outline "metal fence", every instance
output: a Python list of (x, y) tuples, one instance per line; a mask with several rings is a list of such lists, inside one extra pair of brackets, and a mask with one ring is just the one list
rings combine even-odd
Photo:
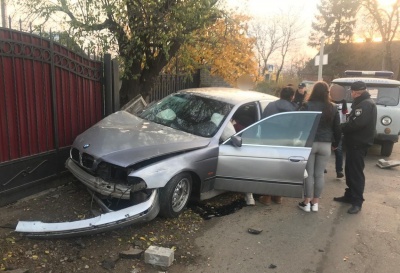
[(199, 87), (200, 80), (200, 76), (199, 72), (194, 74), (188, 75), (173, 75), (163, 74), (159, 75), (155, 83), (154, 82), (153, 92), (151, 93), (149, 101), (156, 101), (163, 98), (168, 95), (177, 91), (189, 88), (194, 88)]
[(53, 41), (37, 35), (4, 28), (0, 28), (0, 174), (0, 195), (1, 203), (9, 197), (12, 192), (25, 190), (31, 187), (38, 186), (42, 181), (57, 176), (66, 169), (63, 165), (68, 153), (68, 148), (77, 135), (102, 118), (103, 114), (103, 62), (92, 60), (86, 56), (76, 53)]

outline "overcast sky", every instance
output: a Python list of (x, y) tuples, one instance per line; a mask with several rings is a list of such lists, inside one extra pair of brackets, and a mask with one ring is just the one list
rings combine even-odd
[(237, 11), (248, 14), (256, 19), (263, 20), (269, 17), (280, 13), (287, 14), (289, 13), (299, 17), (299, 20), (302, 24), (304, 28), (302, 34), (304, 37), (301, 42), (303, 46), (302, 47), (306, 52), (309, 57), (311, 57), (318, 53), (315, 49), (312, 49), (307, 46), (308, 37), (311, 30), (311, 24), (317, 9), (317, 3), (320, 3), (320, 0), (226, 0), (229, 6), (233, 7)]

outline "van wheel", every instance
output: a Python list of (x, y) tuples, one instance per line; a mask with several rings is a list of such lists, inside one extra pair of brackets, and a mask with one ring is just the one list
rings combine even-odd
[(186, 173), (182, 173), (173, 177), (166, 185), (166, 186), (160, 189), (159, 202), (160, 200), (160, 216), (168, 218), (175, 218), (179, 216), (185, 208), (190, 196), (192, 188), (192, 179), (190, 174)]
[(389, 141), (386, 141), (382, 143), (381, 148), (381, 156), (384, 156), (389, 157), (391, 155), (393, 148), (394, 143)]

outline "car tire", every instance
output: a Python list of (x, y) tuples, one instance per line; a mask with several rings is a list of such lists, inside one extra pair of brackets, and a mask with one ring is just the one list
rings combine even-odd
[(389, 157), (391, 155), (393, 148), (394, 143), (390, 141), (384, 141), (381, 145), (381, 156)]
[(160, 189), (159, 202), (160, 200), (160, 211), (159, 215), (163, 217), (170, 218), (175, 218), (179, 216), (187, 205), (191, 193), (192, 187), (192, 176), (188, 173), (180, 173), (172, 178), (166, 185), (166, 186)]

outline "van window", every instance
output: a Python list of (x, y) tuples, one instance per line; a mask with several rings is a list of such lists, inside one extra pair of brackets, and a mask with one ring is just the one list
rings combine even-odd
[[(393, 106), (397, 106), (399, 104), (400, 96), (400, 88), (397, 86), (368, 86), (367, 89), (370, 94), (371, 94), (371, 98), (374, 100), (377, 105)], [(344, 85), (340, 84), (345, 88), (347, 92), (346, 99), (347, 102), (351, 103), (353, 100), (351, 96), (350, 85)]]

